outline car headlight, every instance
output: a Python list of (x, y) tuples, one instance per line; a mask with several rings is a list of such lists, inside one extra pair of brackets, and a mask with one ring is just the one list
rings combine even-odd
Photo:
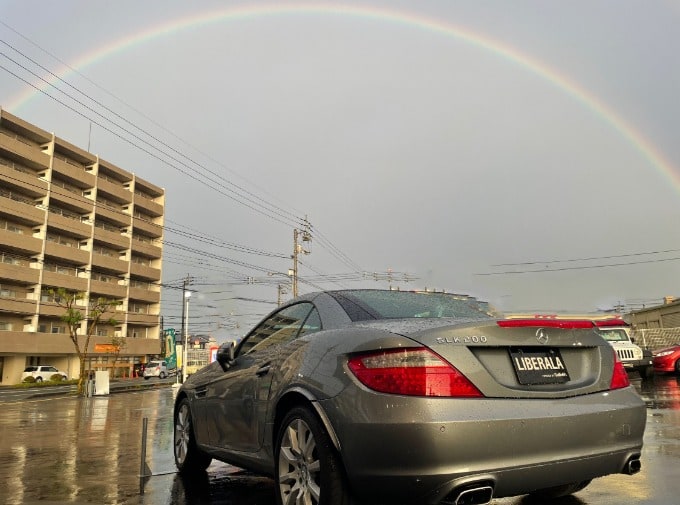
[(663, 351), (661, 352), (657, 353), (656, 352), (655, 357), (660, 357), (667, 356), (673, 353), (675, 351)]

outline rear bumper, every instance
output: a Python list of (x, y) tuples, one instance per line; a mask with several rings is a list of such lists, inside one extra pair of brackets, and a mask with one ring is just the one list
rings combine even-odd
[(480, 480), (493, 483), (494, 497), (511, 496), (553, 486), (621, 472), (630, 457), (640, 454), (646, 419), (644, 403), (631, 387), (615, 391), (557, 400), (543, 400), (410, 398), (376, 394), (357, 389), (320, 403), (331, 419), (338, 438), (350, 485), (357, 495), (374, 503), (396, 501), (436, 505), (455, 488)]
[(645, 358), (638, 360), (634, 360), (622, 361), (624, 368), (628, 369), (632, 369), (643, 368), (649, 366), (653, 366), (653, 360), (650, 356), (650, 358)]

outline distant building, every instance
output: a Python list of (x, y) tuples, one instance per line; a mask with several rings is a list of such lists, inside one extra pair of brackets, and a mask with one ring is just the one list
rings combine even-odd
[(633, 326), (638, 329), (675, 328), (680, 327), (680, 299), (676, 299), (672, 296), (666, 296), (661, 304), (654, 306), (637, 310), (631, 312), (627, 316)]
[[(106, 370), (113, 361), (111, 337), (126, 337), (126, 343), (116, 362), (116, 367), (131, 371), (134, 364), (159, 353), (162, 243), (165, 193), (163, 189), (0, 109), (0, 384), (18, 383), (26, 365), (51, 364), (73, 376), (77, 375), (79, 362), (65, 324), (60, 318), (65, 310), (53, 302), (48, 290), (61, 287), (84, 293), (86, 297), (103, 297), (119, 301), (120, 305), (111, 316), (118, 322), (115, 326), (98, 325), (91, 341), (91, 370)], [(86, 334), (84, 323), (79, 334)]]

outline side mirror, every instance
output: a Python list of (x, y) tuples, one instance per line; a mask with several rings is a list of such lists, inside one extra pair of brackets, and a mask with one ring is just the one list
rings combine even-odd
[(233, 362), (235, 358), (235, 343), (231, 341), (221, 345), (218, 349), (216, 359), (224, 371), (226, 371), (230, 367)]

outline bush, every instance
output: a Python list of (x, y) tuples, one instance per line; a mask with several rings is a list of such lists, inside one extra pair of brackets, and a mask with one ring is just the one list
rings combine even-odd
[(35, 383), (36, 381), (36, 379), (32, 376), (27, 376), (21, 381), (24, 383)]
[(58, 374), (54, 373), (56, 374), (52, 374), (49, 379), (50, 382), (61, 382), (65, 380), (65, 378), (60, 374)]

